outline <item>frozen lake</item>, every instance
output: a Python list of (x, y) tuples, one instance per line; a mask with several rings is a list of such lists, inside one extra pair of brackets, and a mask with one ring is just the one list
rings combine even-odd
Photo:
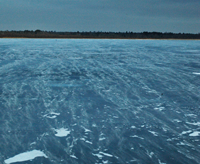
[(148, 40), (121, 40), (59, 39), (0, 39), (0, 163), (8, 164), (12, 163), (27, 164), (112, 164), (200, 164), (200, 41)]

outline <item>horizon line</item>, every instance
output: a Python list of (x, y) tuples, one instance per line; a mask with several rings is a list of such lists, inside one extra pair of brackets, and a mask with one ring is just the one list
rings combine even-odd
[(26, 32), (24, 31), (29, 32), (37, 32), (35, 31), (41, 32), (39, 31), (44, 32), (52, 32), (56, 33), (63, 32), (68, 33), (66, 32), (73, 33), (158, 33), (163, 34), (167, 33), (170, 34), (168, 33), (173, 34), (192, 34), (199, 35), (200, 33), (200, 32), (196, 33), (184, 32), (169, 32), (165, 31), (167, 32), (153, 31), (144, 31), (140, 32), (128, 31), (90, 31), (92, 30), (88, 31), (78, 31), (80, 30), (74, 31), (64, 31), (48, 30), (43, 30), (37, 29), (35, 30), (0, 30), (0, 32)]

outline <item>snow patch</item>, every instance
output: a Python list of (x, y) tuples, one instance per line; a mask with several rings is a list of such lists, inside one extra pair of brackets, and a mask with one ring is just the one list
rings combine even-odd
[(196, 72), (193, 72), (193, 74), (198, 75), (200, 75), (200, 73)]
[(70, 134), (70, 130), (69, 132), (68, 129), (61, 128), (59, 129), (55, 129), (53, 130), (57, 132), (57, 134), (55, 134), (55, 136), (60, 137), (65, 137), (69, 135)]
[(195, 123), (185, 122), (188, 124), (195, 125), (196, 126), (200, 126), (200, 122)]
[(105, 140), (107, 138), (103, 137), (98, 139), (100, 140), (99, 141)]
[(34, 145), (36, 144), (36, 142), (33, 142), (29, 144), (31, 145), (29, 146)]
[(149, 153), (147, 149), (147, 154), (151, 159), (153, 157), (154, 153), (155, 152), (151, 152)]
[(104, 157), (100, 154), (93, 154), (92, 152), (92, 155), (96, 156), (100, 159), (102, 159)]
[(9, 164), (13, 163), (26, 161), (33, 160), (35, 158), (39, 157), (43, 157), (48, 158), (42, 151), (38, 150), (33, 150), (31, 151), (22, 153), (10, 158), (5, 160), (5, 162), (4, 160), (5, 164)]
[(183, 122), (177, 119), (174, 119), (173, 122), (178, 122), (176, 123)]
[(85, 142), (91, 144), (93, 143), (91, 142), (86, 140)]
[(191, 136), (200, 136), (200, 132), (198, 131), (196, 131), (190, 134), (188, 135)]
[(157, 107), (153, 109), (156, 110), (161, 111), (165, 109), (165, 107), (159, 107), (157, 108)]
[(158, 159), (158, 160), (159, 164), (167, 164), (162, 162)]
[(185, 143), (181, 142), (179, 143), (175, 144), (177, 145), (187, 145)]
[(105, 156), (112, 157), (113, 157), (113, 155), (106, 153), (102, 152), (98, 152), (101, 154)]
[(152, 131), (149, 130), (149, 132), (153, 134), (154, 136), (158, 136), (158, 134), (156, 132)]
[(190, 117), (197, 117), (197, 115), (193, 114), (185, 114), (185, 116)]
[(91, 130), (87, 129), (86, 128), (82, 126), (84, 128), (85, 132), (85, 133), (92, 132)]
[(44, 117), (48, 118), (53, 119), (60, 115), (60, 113), (50, 112), (52, 113), (46, 114), (42, 117)]
[(129, 136), (133, 138), (138, 138), (143, 140), (145, 138), (140, 137), (136, 135), (132, 136)]
[(85, 141), (85, 138), (80, 138), (80, 140)]
[(181, 134), (181, 135), (186, 134), (192, 132), (191, 130), (187, 131), (183, 131)]
[(70, 155), (70, 157), (77, 159), (79, 159), (74, 155)]

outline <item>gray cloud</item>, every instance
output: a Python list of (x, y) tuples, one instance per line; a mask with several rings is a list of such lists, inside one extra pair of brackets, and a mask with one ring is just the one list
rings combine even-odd
[(44, 1), (36, 0), (0, 0), (0, 23), (0, 30), (23, 30), (27, 29), (31, 30), (40, 29), (45, 30), (68, 31), (137, 31), (135, 32), (144, 31), (159, 31), (163, 32), (167, 31), (178, 32), (189, 32), (196, 33), (200, 32), (199, 28), (200, 26), (200, 0), (142, 0), (144, 1), (136, 0), (71, 0), (42, 0)]

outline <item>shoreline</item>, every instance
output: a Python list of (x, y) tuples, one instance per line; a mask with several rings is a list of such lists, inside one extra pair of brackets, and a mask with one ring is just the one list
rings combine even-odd
[(107, 37), (103, 38), (99, 38), (95, 37), (94, 38), (90, 37), (92, 38), (78, 37), (0, 37), (0, 39), (97, 39), (102, 40), (100, 39), (104, 40), (108, 39), (109, 40), (200, 40), (200, 39), (192, 39), (176, 38), (161, 38), (163, 39), (159, 38), (108, 38), (110, 37), (106, 38)]
[(46, 31), (37, 30), (33, 31), (26, 30), (22, 31), (0, 31), (0, 38), (16, 38), (37, 39), (119, 39), (144, 40), (200, 40), (200, 33), (196, 34), (186, 33), (180, 33), (164, 32), (166, 33), (158, 32), (131, 32), (90, 32), (78, 32), (80, 31), (74, 32), (66, 32)]

